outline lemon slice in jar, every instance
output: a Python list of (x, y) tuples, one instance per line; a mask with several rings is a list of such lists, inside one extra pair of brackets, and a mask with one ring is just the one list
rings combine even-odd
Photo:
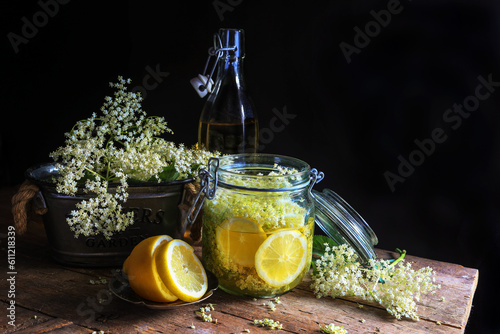
[(245, 267), (253, 267), (255, 262), (255, 255), (257, 250), (266, 239), (266, 234), (260, 224), (248, 218), (240, 217), (234, 217), (224, 222), (216, 229), (216, 241), (221, 253), (221, 255), (230, 259), (236, 264)]
[(274, 287), (278, 287), (283, 286), (292, 282), (297, 278), (304, 269), (307, 261), (307, 238), (297, 230), (284, 230), (270, 235), (260, 246), (255, 255), (255, 267), (258, 274), (266, 283)]

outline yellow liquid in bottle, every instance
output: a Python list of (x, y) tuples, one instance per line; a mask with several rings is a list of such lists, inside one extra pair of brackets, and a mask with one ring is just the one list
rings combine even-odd
[(252, 119), (245, 121), (245, 124), (239, 123), (234, 124), (224, 123), (220, 123), (200, 122), (199, 128), (198, 139), (199, 147), (204, 147), (210, 151), (217, 151), (225, 154), (246, 153), (256, 153), (258, 145), (257, 140), (258, 136), (257, 132), (258, 126), (258, 122)]

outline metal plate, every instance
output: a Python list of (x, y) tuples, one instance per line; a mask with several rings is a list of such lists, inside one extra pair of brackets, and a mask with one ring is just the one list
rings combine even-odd
[(119, 269), (110, 282), (109, 285), (111, 292), (124, 301), (134, 304), (144, 306), (151, 309), (173, 309), (202, 302), (212, 296), (215, 291), (218, 287), (218, 280), (214, 275), (207, 271), (208, 283), (208, 288), (203, 297), (196, 301), (192, 302), (186, 302), (179, 300), (169, 303), (156, 302), (144, 299), (135, 293), (130, 286), (126, 275)]

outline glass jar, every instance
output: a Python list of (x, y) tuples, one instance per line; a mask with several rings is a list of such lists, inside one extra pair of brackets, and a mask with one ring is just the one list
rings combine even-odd
[(232, 294), (263, 298), (276, 296), (285, 293), (298, 285), (310, 268), (315, 220), (314, 202), (311, 193), (312, 186), (324, 177), (302, 160), (290, 157), (264, 154), (238, 154), (224, 156), (218, 159), (214, 170), (209, 171), (214, 183), (211, 188), (212, 193), (203, 204), (203, 265), (218, 278), (220, 288)]

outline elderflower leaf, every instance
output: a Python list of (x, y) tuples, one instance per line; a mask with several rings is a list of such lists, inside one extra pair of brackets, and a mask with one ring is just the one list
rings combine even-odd
[(179, 176), (180, 175), (175, 168), (175, 166), (172, 162), (172, 164), (166, 167), (162, 167), (162, 170), (159, 174), (158, 172), (158, 177), (163, 181), (171, 181), (176, 180)]
[(314, 235), (313, 240), (313, 255), (320, 257), (324, 255), (326, 246), (327, 247), (331, 247), (338, 246), (338, 245), (335, 241), (328, 237), (323, 235)]

